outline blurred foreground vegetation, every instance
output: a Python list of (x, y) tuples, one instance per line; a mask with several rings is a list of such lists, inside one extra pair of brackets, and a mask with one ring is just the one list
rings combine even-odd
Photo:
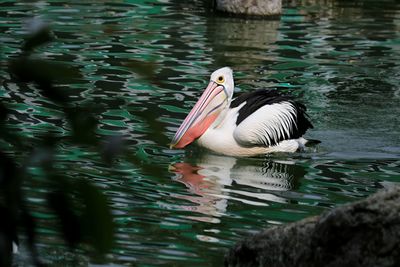
[[(63, 114), (58, 119), (66, 122), (68, 130), (66, 136), (60, 137), (53, 134), (32, 138), (21, 135), (15, 126), (11, 127), (9, 118), (13, 112), (4, 99), (0, 99), (0, 217), (0, 266), (11, 266), (13, 259), (13, 242), (18, 244), (18, 236), (22, 235), (30, 252), (33, 263), (37, 266), (43, 266), (36, 245), (38, 241), (37, 232), (38, 226), (26, 196), (26, 181), (32, 178), (31, 168), (38, 170), (46, 186), (46, 205), (57, 218), (59, 230), (67, 245), (72, 251), (76, 248), (89, 252), (92, 258), (102, 261), (112, 248), (115, 231), (112, 213), (106, 196), (84, 175), (75, 179), (71, 179), (65, 175), (65, 169), (58, 168), (56, 162), (57, 146), (61, 145), (77, 146), (93, 151), (97, 151), (105, 164), (112, 166), (113, 162), (118, 155), (123, 155), (131, 161), (146, 170), (157, 171), (157, 167), (144, 164), (123, 147), (123, 139), (119, 136), (111, 136), (107, 138), (102, 138), (95, 134), (99, 122), (95, 115), (95, 106), (90, 104), (85, 106), (75, 104), (67, 92), (58, 85), (71, 83), (82, 78), (79, 70), (65, 65), (42, 59), (37, 55), (36, 48), (54, 40), (54, 36), (47, 25), (43, 25), (39, 29), (27, 36), (21, 48), (21, 52), (8, 62), (2, 62), (1, 67), (6, 68), (12, 80), (20, 88), (33, 85), (37, 92), (36, 97), (45, 97)], [(135, 72), (150, 80), (154, 74), (155, 66), (151, 64), (137, 61), (131, 61), (126, 64)], [(155, 124), (153, 118), (146, 118), (150, 127), (156, 130), (160, 127)]]

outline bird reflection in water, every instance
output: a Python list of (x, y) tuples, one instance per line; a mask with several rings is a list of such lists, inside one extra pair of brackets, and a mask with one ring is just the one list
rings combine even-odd
[(239, 201), (246, 204), (254, 206), (269, 206), (272, 202), (283, 203), (287, 203), (288, 199), (285, 193), (298, 187), (298, 182), (306, 173), (303, 167), (294, 163), (293, 161), (281, 161), (269, 159), (261, 159), (257, 158), (247, 159), (241, 159), (230, 157), (207, 154), (203, 154), (194, 162), (184, 161), (170, 165), (170, 171), (176, 173), (175, 180), (185, 185), (191, 194), (187, 195), (177, 195), (178, 198), (188, 200), (196, 205), (181, 207), (207, 216), (191, 217), (191, 219), (212, 222), (220, 222), (217, 218), (227, 213), (228, 201)]

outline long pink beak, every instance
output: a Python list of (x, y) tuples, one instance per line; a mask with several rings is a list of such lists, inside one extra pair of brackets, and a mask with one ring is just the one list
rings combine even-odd
[(224, 103), (227, 103), (228, 97), (223, 86), (211, 81), (210, 82), (198, 101), (182, 123), (175, 135), (170, 146), (172, 148), (183, 148), (201, 136), (210, 126), (216, 119), (225, 106)]

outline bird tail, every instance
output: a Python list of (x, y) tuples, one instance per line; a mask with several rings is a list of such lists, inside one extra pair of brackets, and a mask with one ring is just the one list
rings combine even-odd
[(312, 139), (307, 139), (305, 145), (305, 146), (309, 147), (313, 147), (321, 143), (321, 142), (320, 140)]

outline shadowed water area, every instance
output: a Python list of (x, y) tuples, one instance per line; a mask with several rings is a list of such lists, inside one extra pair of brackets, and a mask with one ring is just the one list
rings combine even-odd
[[(57, 165), (71, 179), (82, 176), (96, 184), (109, 199), (115, 218), (117, 233), (114, 248), (106, 266), (189, 266), (222, 266), (225, 251), (241, 238), (275, 224), (283, 224), (318, 214), (335, 206), (363, 198), (390, 184), (400, 182), (400, 3), (392, 1), (284, 1), (283, 16), (278, 20), (249, 20), (213, 14), (201, 1), (137, 1), (1, 1), (0, 6), (0, 98), (12, 112), (7, 121), (22, 136), (35, 139), (51, 134), (61, 137), (68, 133), (68, 126), (60, 117), (59, 109), (29, 85), (23, 87), (13, 82), (5, 68), (5, 62), (18, 54), (30, 19), (39, 16), (50, 24), (56, 40), (38, 49), (36, 56), (79, 68), (83, 78), (62, 86), (77, 104), (91, 105), (100, 122), (97, 133), (100, 137), (120, 135), (126, 139), (125, 144), (138, 160), (121, 159), (111, 168), (102, 161), (96, 152), (77, 146), (60, 145), (57, 149)], [(318, 146), (305, 152), (244, 159), (215, 155), (192, 146), (185, 150), (170, 150), (168, 142), (207, 84), (211, 72), (224, 65), (233, 68), (237, 91), (246, 92), (260, 88), (272, 88), (293, 96), (307, 106), (314, 128), (307, 132), (306, 137), (322, 141)], [(85, 255), (68, 253), (57, 229), (57, 220), (43, 203), (47, 188), (40, 178), (41, 172), (32, 167), (30, 171), (33, 178), (25, 183), (25, 190), (39, 225), (40, 255), (53, 266), (86, 266), (90, 261)], [(156, 74), (149, 81), (133, 71), (129, 64), (130, 60), (140, 60), (156, 66)], [(23, 247), (15, 262), (21, 266), (30, 260)]]

